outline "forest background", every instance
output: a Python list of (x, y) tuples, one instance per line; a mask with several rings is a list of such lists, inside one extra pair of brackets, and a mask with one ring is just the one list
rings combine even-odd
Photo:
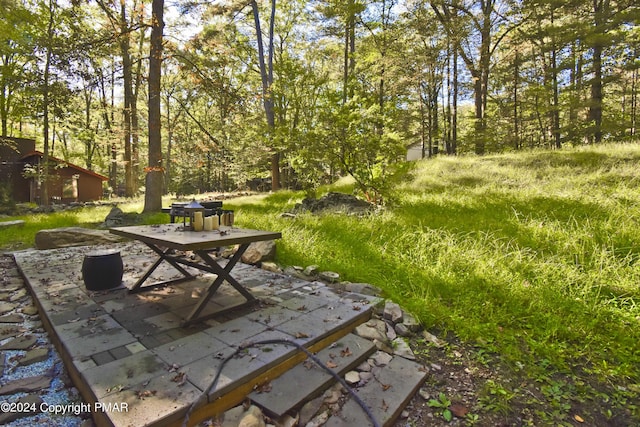
[(385, 193), (385, 177), (406, 154), (407, 146), (417, 147), (423, 158), (437, 154), (484, 153), (637, 139), (639, 8), (632, 0), (557, 1), (553, 0), (528, 1), (316, 0), (177, 2), (131, 0), (123, 1), (0, 0), (0, 116), (3, 136), (36, 137), (46, 157), (54, 156), (109, 176), (108, 192), (130, 197), (155, 187), (145, 208), (159, 209), (160, 193), (186, 194), (244, 188), (248, 181), (276, 188), (302, 188), (310, 191), (347, 173), (355, 178), (358, 189), (375, 201)]

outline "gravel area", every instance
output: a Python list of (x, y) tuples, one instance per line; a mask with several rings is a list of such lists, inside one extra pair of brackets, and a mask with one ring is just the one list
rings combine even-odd
[[(61, 359), (43, 327), (32, 299), (27, 291), (12, 256), (0, 255), (0, 421), (0, 425), (29, 427), (39, 425), (72, 427), (76, 426), (89, 427), (94, 425), (88, 413), (80, 413), (81, 404), (84, 403), (78, 391), (72, 384), (66, 372)], [(67, 414), (55, 413), (67, 410)]]

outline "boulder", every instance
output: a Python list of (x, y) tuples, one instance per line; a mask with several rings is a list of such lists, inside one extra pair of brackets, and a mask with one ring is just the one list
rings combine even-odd
[(104, 224), (105, 228), (118, 226), (122, 224), (124, 220), (124, 213), (121, 209), (117, 207), (113, 207), (105, 218)]
[(319, 199), (306, 198), (299, 204), (295, 206), (292, 213), (294, 214), (306, 211), (314, 213), (327, 212), (335, 212), (353, 215), (360, 215), (371, 212), (375, 210), (375, 205), (352, 195), (334, 192), (330, 192)]
[(8, 221), (0, 222), (0, 229), (3, 228), (16, 227), (20, 227), (24, 226), (25, 222), (24, 220), (16, 220), (12, 221)]
[(106, 228), (122, 226), (126, 226), (135, 225), (140, 222), (140, 215), (136, 213), (124, 213), (121, 209), (117, 207), (113, 207), (109, 213), (105, 218), (104, 222), (98, 228)]
[(249, 264), (257, 264), (264, 261), (270, 261), (274, 259), (276, 251), (276, 246), (274, 241), (262, 241), (251, 243), (250, 245), (242, 256), (242, 262)]
[(123, 239), (106, 231), (100, 230), (96, 230), (78, 227), (66, 227), (62, 228), (41, 230), (36, 234), (35, 243), (37, 249), (51, 249), (78, 246), (82, 246), (102, 244), (106, 244), (123, 241)]

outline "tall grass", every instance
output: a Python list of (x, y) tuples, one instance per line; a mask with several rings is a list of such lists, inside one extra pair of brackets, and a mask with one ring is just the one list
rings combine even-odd
[(238, 201), (236, 218), (239, 225), (281, 230), (284, 236), (278, 245), (279, 261), (291, 265), (318, 264), (323, 268), (340, 272), (345, 280), (372, 283), (416, 315), (428, 328), (435, 328), (492, 351), (516, 370), (524, 366), (533, 377), (551, 371), (577, 376), (587, 373), (605, 384), (618, 384), (618, 389), (640, 391), (640, 167), (640, 147), (633, 145), (613, 145), (563, 151), (522, 153), (481, 157), (441, 158), (420, 162), (396, 185), (391, 196), (393, 204), (383, 213), (361, 218), (336, 215), (300, 215), (293, 219), (278, 216), (302, 198), (300, 193), (283, 192), (263, 199)]

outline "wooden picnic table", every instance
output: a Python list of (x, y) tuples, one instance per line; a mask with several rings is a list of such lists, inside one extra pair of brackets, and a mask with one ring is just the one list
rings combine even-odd
[[(194, 232), (184, 229), (183, 224), (170, 224), (118, 227), (110, 228), (110, 233), (140, 241), (154, 251), (159, 257), (128, 292), (134, 293), (141, 292), (161, 286), (193, 279), (193, 275), (186, 270), (182, 265), (188, 266), (218, 275), (198, 302), (183, 324), (185, 326), (207, 318), (207, 316), (199, 316), (203, 309), (225, 280), (246, 299), (244, 306), (254, 303), (257, 299), (231, 275), (231, 271), (251, 243), (261, 241), (273, 240), (281, 238), (281, 233), (275, 232), (229, 227), (220, 227), (220, 230)], [(167, 281), (144, 285), (151, 275), (164, 260), (181, 273), (183, 277)], [(216, 248), (239, 245), (238, 249), (225, 266), (220, 265), (216, 259), (211, 256), (211, 252)], [(194, 260), (175, 254), (175, 250), (182, 251), (192, 251), (198, 255), (201, 261)]]

